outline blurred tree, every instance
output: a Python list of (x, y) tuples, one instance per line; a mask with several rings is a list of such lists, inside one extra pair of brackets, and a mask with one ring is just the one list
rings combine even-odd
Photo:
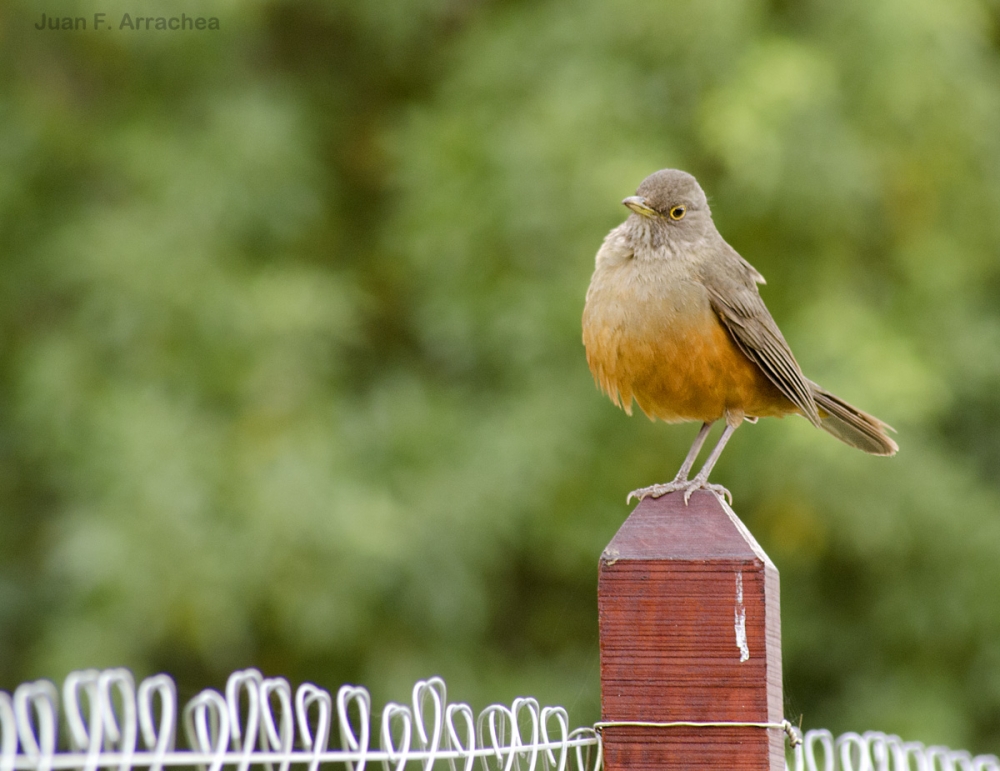
[[(415, 677), (443, 673), (457, 698), (480, 704), (526, 692), (571, 707), (574, 723), (597, 718), (595, 571), (598, 554), (627, 513), (624, 492), (671, 474), (695, 430), (626, 419), (592, 388), (579, 341), (579, 316), (594, 254), (605, 232), (626, 215), (618, 204), (652, 170), (672, 165), (695, 172), (710, 195), (721, 233), (771, 280), (763, 293), (809, 376), (899, 427), (900, 456), (880, 461), (849, 450), (799, 420), (769, 421), (737, 433), (717, 472), (783, 575), (787, 714), (836, 730), (875, 728), (982, 751), (1000, 751), (1000, 269), (1000, 14), (995, 0), (922, 0), (917, 3), (711, 1), (478, 3), (457, 1), (174, 3), (149, 13), (219, 16), (219, 32), (119, 31), (125, 3), (106, 5), (111, 30), (35, 31), (39, 8), (14, 0), (0, 7), (0, 529), (0, 686), (89, 666), (130, 665), (140, 674), (167, 668), (187, 694), (247, 665), (332, 686), (351, 679), (371, 686), (377, 699), (402, 698)], [(47, 14), (91, 17), (92, 5), (67, 0)]]

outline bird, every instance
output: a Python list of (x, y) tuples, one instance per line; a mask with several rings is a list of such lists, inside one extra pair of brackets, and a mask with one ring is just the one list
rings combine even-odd
[[(621, 202), (631, 211), (626, 220), (609, 232), (596, 254), (595, 267), (586, 295), (582, 321), (583, 339), (588, 365), (598, 387), (630, 416), (633, 402), (653, 421), (703, 423), (674, 480), (631, 491), (626, 501), (682, 491), (686, 505), (695, 490), (704, 489), (733, 502), (728, 489), (707, 479), (733, 433), (743, 422), (756, 423), (759, 418), (799, 415), (847, 444), (874, 455), (891, 456), (899, 450), (888, 424), (839, 398), (806, 377), (758, 292), (765, 278), (722, 238), (715, 225), (706, 195), (693, 175), (677, 169), (662, 169), (644, 179), (635, 193)], [(714, 422), (725, 420), (725, 429), (696, 476), (688, 478)]]

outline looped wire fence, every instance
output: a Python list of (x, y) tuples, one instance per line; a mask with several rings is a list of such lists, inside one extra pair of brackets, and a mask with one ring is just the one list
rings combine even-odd
[(925, 746), (918, 742), (905, 742), (897, 736), (872, 731), (861, 734), (851, 732), (835, 737), (829, 730), (818, 729), (805, 732), (802, 743), (794, 751), (794, 771), (1000, 771), (1000, 759), (994, 755), (973, 756), (965, 750), (953, 750), (943, 746)]
[[(64, 769), (129, 771), (139, 768), (157, 771), (176, 766), (198, 767), (199, 771), (220, 771), (224, 767), (247, 771), (252, 765), (271, 771), (319, 771), (320, 764), (338, 764), (348, 771), (365, 771), (369, 764), (379, 763), (384, 771), (429, 770), (446, 762), (452, 771), (471, 771), (478, 760), (484, 771), (600, 771), (603, 760), (600, 733), (591, 727), (569, 729), (568, 713), (561, 707), (541, 707), (534, 698), (518, 698), (509, 706), (493, 704), (476, 715), (467, 703), (448, 703), (445, 681), (437, 677), (415, 683), (410, 704), (388, 703), (376, 721), (367, 689), (344, 684), (335, 696), (315, 685), (303, 682), (295, 691), (284, 677), (266, 678), (256, 669), (238, 670), (229, 677), (224, 694), (208, 688), (191, 699), (179, 714), (175, 682), (164, 673), (144, 679), (136, 689), (133, 675), (126, 669), (76, 671), (67, 676), (61, 690), (48, 680), (24, 683), (12, 695), (0, 690), (0, 771), (60, 771)], [(911, 742), (879, 732), (834, 734), (823, 729), (807, 731), (792, 752), (788, 768), (798, 771), (1000, 771), (1000, 758)], [(182, 725), (189, 750), (176, 749), (178, 725)], [(335, 725), (340, 748), (329, 747)], [(371, 748), (373, 731), (377, 733), (378, 749)], [(66, 732), (60, 736), (60, 707)]]
[[(288, 771), (294, 763), (299, 770), (318, 771), (320, 764), (340, 764), (347, 771), (364, 771), (369, 764), (380, 763), (385, 771), (403, 771), (407, 764), (430, 771), (435, 764), (447, 762), (452, 771), (471, 771), (478, 758), (484, 771), (599, 771), (602, 761), (600, 740), (593, 728), (569, 729), (568, 713), (561, 707), (541, 707), (534, 698), (516, 698), (510, 707), (498, 704), (487, 707), (476, 717), (469, 704), (447, 702), (445, 682), (439, 676), (415, 683), (410, 704), (387, 703), (375, 728), (369, 692), (361, 686), (343, 685), (335, 696), (315, 685), (304, 682), (295, 691), (284, 677), (266, 678), (254, 668), (232, 673), (223, 694), (208, 688), (191, 699), (178, 717), (176, 687), (171, 677), (161, 674), (144, 679), (136, 689), (132, 673), (125, 669), (76, 671), (67, 676), (60, 693), (52, 682), (44, 680), (23, 684), (11, 695), (0, 690), (0, 771), (43, 771), (147, 768), (152, 771), (178, 766), (198, 767), (200, 771), (220, 771), (224, 766), (247, 771), (252, 764), (270, 771)], [(189, 750), (175, 749), (178, 724), (182, 723)], [(329, 747), (334, 723), (339, 734), (340, 748)], [(59, 738), (60, 704), (64, 713), (65, 737)], [(372, 731), (378, 732), (378, 749), (371, 748)]]

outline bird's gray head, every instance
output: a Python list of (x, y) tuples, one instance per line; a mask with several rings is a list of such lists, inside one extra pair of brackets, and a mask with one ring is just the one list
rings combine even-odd
[(626, 198), (621, 202), (635, 213), (630, 218), (630, 226), (637, 237), (650, 240), (655, 247), (665, 243), (696, 240), (712, 230), (711, 215), (706, 196), (695, 178), (689, 173), (673, 169), (664, 169), (651, 174), (639, 186), (635, 195)]

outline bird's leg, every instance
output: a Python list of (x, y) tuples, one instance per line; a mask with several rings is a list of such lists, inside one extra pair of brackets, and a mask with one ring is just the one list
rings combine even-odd
[(739, 422), (733, 423), (728, 422), (718, 441), (696, 477), (689, 482), (685, 488), (684, 497), (686, 505), (694, 489), (706, 489), (714, 493), (724, 495), (732, 504), (732, 495), (727, 489), (720, 485), (707, 483), (708, 477), (727, 443), (732, 435), (739, 426)]
[(712, 426), (712, 422), (705, 422), (701, 428), (692, 445), (685, 459), (671, 484), (675, 484), (688, 481), (688, 476), (693, 466), (696, 459), (702, 448)]
[(671, 482), (652, 486), (632, 491), (627, 498), (627, 503), (634, 497), (641, 501), (645, 497), (650, 496), (656, 498), (673, 491), (686, 490), (689, 483), (688, 476), (712, 426), (712, 422), (705, 422), (698, 433), (685, 459), (675, 477)]
[(699, 472), (694, 479), (687, 480), (687, 476), (704, 442), (711, 424), (704, 424), (676, 479), (669, 483), (639, 489), (629, 494), (627, 503), (633, 496), (641, 500), (649, 496), (656, 498), (669, 492), (683, 491), (685, 506), (695, 490), (705, 489), (719, 496), (724, 496), (732, 504), (732, 496), (729, 490), (721, 485), (708, 483), (708, 477), (730, 438), (745, 418), (740, 414), (726, 413), (727, 425), (715, 446)]

